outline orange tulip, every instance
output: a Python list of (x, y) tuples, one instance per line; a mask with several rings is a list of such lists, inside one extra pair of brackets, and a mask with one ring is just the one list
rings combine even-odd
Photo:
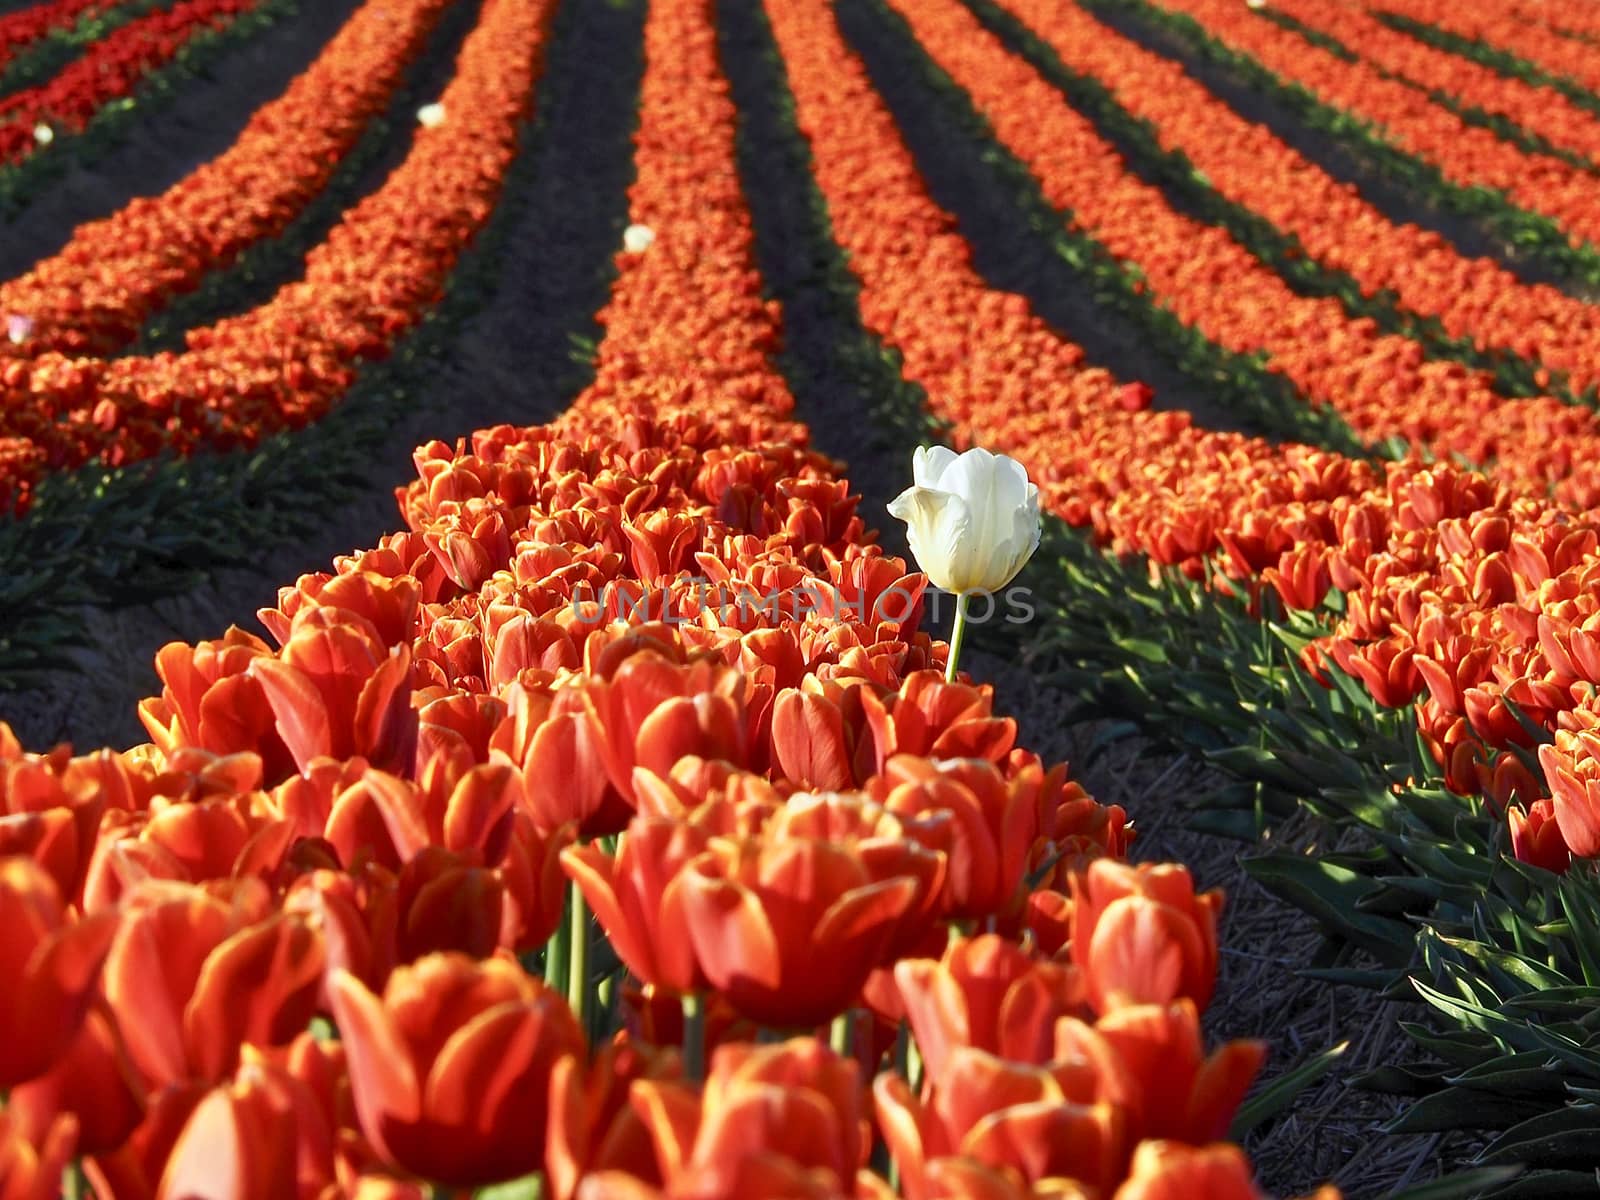
[(1072, 880), (1073, 899), (1071, 947), (1072, 959), (1084, 973), (1091, 1003), (1102, 1013), (1127, 1004), (1164, 1003), (1184, 995), (1203, 1008), (1212, 994), (1217, 968), (1216, 921), (1224, 898), (1218, 890), (1197, 894), (1187, 868), (1171, 864), (1134, 866), (1100, 858)]
[(519, 1177), (538, 1169), (543, 1162), (549, 1079), (561, 1058), (585, 1054), (583, 1035), (560, 997), (510, 961), (498, 958), (477, 962), (455, 954), (434, 954), (392, 973), (380, 998), (349, 973), (336, 971), (331, 980), (333, 1007), (348, 1058), (351, 1085), (362, 1133), (388, 1164), (447, 1185), (472, 1186)]
[(930, 1079), (945, 1078), (951, 1052), (960, 1045), (981, 1049), (1011, 1061), (1038, 1063), (1048, 1060), (1054, 1048), (1054, 1022), (1060, 1016), (1080, 1013), (1087, 1008), (1082, 983), (1075, 969), (1035, 960), (1011, 943), (993, 934), (951, 942), (940, 960), (910, 959), (897, 963), (893, 974)]
[[(1236, 1145), (1220, 1143), (1197, 1147), (1175, 1142), (1144, 1141), (1136, 1149), (1128, 1178), (1116, 1190), (1113, 1200), (1262, 1200), (1262, 1195), (1254, 1185), (1253, 1172), (1245, 1155)], [(1339, 1190), (1327, 1185), (1306, 1200), (1339, 1200)]]
[(552, 1073), (550, 1091), (550, 1115), (546, 1149), (545, 1170), (553, 1200), (570, 1200), (584, 1175), (612, 1169), (628, 1171), (646, 1182), (657, 1183), (661, 1179), (654, 1169), (654, 1152), (649, 1130), (628, 1102), (630, 1088), (637, 1079), (669, 1080), (681, 1073), (676, 1051), (650, 1050), (628, 1040), (619, 1039), (602, 1048), (589, 1067), (572, 1057), (561, 1060)]
[(899, 1171), (908, 1200), (926, 1200), (933, 1195), (928, 1168), (933, 1161), (959, 1155), (991, 1168), (1016, 1170), (1029, 1183), (1062, 1176), (1096, 1190), (1110, 1186), (1116, 1180), (1123, 1153), (1122, 1113), (1112, 1104), (1095, 1100), (1096, 1070), (1079, 1059), (1039, 1066), (1011, 1063), (973, 1047), (958, 1046), (949, 1050), (945, 1075), (931, 1079), (931, 1103), (916, 1099), (900, 1076), (883, 1074), (873, 1083), (878, 1123)]
[(0, 1040), (0, 1089), (9, 1088), (42, 1074), (68, 1050), (84, 1018), (117, 924), (116, 914), (105, 913), (75, 920), (69, 914), (50, 875), (30, 858), (0, 858), (0, 979), (7, 981), (0, 993), (0, 1025), (9, 1035)]
[(1147, 1005), (1118, 1008), (1092, 1025), (1070, 1016), (1056, 1023), (1056, 1059), (1091, 1064), (1097, 1082), (1095, 1096), (1116, 1106), (1124, 1119), (1129, 1145), (1142, 1138), (1171, 1138), (1198, 1145), (1223, 1136), (1266, 1055), (1265, 1043), (1239, 1040), (1228, 1043), (1206, 1058), (1195, 1004), (1185, 997), (1167, 1006)]
[(836, 1196), (847, 1190), (864, 1163), (870, 1146), (865, 1100), (856, 1063), (835, 1055), (815, 1039), (799, 1038), (775, 1045), (733, 1044), (716, 1050), (700, 1097), (685, 1084), (643, 1079), (632, 1086), (631, 1104), (649, 1129), (666, 1192), (674, 1196), (718, 1198), (794, 1195)]
[(706, 981), (695, 957), (688, 927), (683, 868), (708, 846), (710, 831), (690, 821), (634, 817), (614, 858), (593, 843), (568, 847), (560, 855), (568, 876), (577, 883), (619, 958), (640, 982), (681, 993), (702, 990)]
[(305, 1027), (315, 1011), (324, 961), (323, 943), (301, 914), (273, 913), (264, 886), (242, 880), (228, 894), (153, 880), (131, 895), (107, 959), (103, 989), (132, 1062), (151, 1085), (219, 1081), (232, 1071), (245, 1042), (265, 1047), (287, 1042)]
[(717, 838), (682, 872), (684, 912), (695, 954), (707, 978), (741, 1013), (761, 1023), (782, 1028), (812, 1027), (826, 1022), (852, 1004), (870, 972), (876, 966), (923, 887), (914, 874), (874, 874), (852, 848), (813, 839)]
[(1539, 762), (1549, 783), (1554, 818), (1563, 840), (1574, 856), (1587, 858), (1600, 855), (1600, 732), (1557, 730), (1554, 744), (1538, 747)]
[(9, 1112), (0, 1110), (0, 1197), (4, 1200), (56, 1200), (60, 1196), (62, 1174), (72, 1159), (77, 1132), (75, 1120), (69, 1116), (61, 1116), (36, 1140), (25, 1137), (18, 1127), (18, 1123)]
[(1556, 818), (1554, 802), (1548, 797), (1533, 802), (1525, 812), (1520, 808), (1512, 807), (1507, 813), (1513, 852), (1518, 859), (1557, 873), (1563, 873), (1569, 868), (1572, 856)]
[(143, 1090), (110, 1020), (96, 1008), (89, 1011), (75, 1039), (48, 1071), (10, 1090), (6, 1108), (30, 1140), (40, 1141), (58, 1117), (67, 1113), (77, 1121), (77, 1153), (89, 1155), (110, 1151), (122, 1144), (140, 1123), (144, 1114)]

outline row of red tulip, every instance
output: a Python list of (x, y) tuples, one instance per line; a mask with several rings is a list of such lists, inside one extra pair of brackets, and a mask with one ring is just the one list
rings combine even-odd
[(235, 17), (254, 8), (258, 0), (185, 0), (170, 9), (159, 9), (134, 20), (88, 45), (83, 54), (46, 82), (0, 99), (0, 164), (17, 162), (31, 155), (44, 139), (63, 132), (80, 133), (104, 106), (129, 95), (147, 75), (170, 62), (198, 33), (227, 26)]
[(1490, 258), (1467, 258), (1437, 233), (1409, 224), (1395, 224), (1349, 185), (1335, 178), (1262, 126), (1244, 119), (1174, 62), (1152, 53), (1093, 18), (1080, 7), (1039, 0), (1005, 0), (1005, 7), (1031, 28), (1069, 68), (1104, 83), (1124, 109), (1153, 127), (1164, 149), (1181, 151), (1216, 191), (1296, 237), (1313, 259), (1353, 277), (1368, 295), (1390, 288), (1409, 312), (1438, 318), (1451, 336), (1470, 339), (1480, 346), (1508, 350), (1561, 375), (1575, 391), (1600, 384), (1600, 316), (1593, 307), (1547, 284), (1528, 285)]
[(0, 70), (4, 69), (23, 51), (52, 34), (69, 30), (86, 16), (116, 7), (120, 0), (47, 0), (47, 2), (28, 6), (0, 17)]
[(1590, 46), (1555, 32), (1549, 26), (1516, 14), (1515, 10), (1493, 5), (1462, 5), (1443, 0), (1383, 0), (1370, 6), (1375, 12), (1396, 14), (1516, 55), (1531, 65), (1553, 75), (1563, 77), (1600, 93), (1600, 67)]
[(1447, 179), (1462, 187), (1485, 186), (1502, 190), (1517, 207), (1552, 218), (1569, 233), (1574, 245), (1600, 241), (1600, 204), (1595, 201), (1592, 175), (1555, 157), (1528, 154), (1484, 128), (1474, 126), (1428, 98), (1426, 93), (1385, 75), (1372, 64), (1344, 60), (1232, 0), (1159, 0), (1160, 7), (1191, 16), (1212, 36), (1232, 50), (1251, 57), (1285, 81), (1303, 86), (1321, 101), (1371, 123), (1395, 146), (1437, 167)]
[(32, 486), (46, 473), (95, 462), (115, 466), (163, 453), (253, 446), (265, 435), (314, 422), (339, 400), (365, 362), (382, 356), (439, 301), (458, 258), (491, 215), (514, 157), (538, 73), (543, 24), (523, 33), (529, 19), (521, 7), (494, 5), (495, 19), (522, 38), (514, 55), (502, 51), (497, 40), (510, 34), (482, 18), (460, 52), (455, 76), (441, 97), (444, 123), (418, 129), (407, 157), (379, 188), (354, 206), (307, 257), (304, 275), (254, 310), (190, 332), (185, 353), (109, 359), (74, 358), (54, 351), (0, 366), (0, 490), (15, 508), (26, 508)]
[(1442, 94), (1460, 106), (1503, 117), (1556, 146), (1600, 163), (1600, 118), (1559, 93), (1506, 76), (1466, 58), (1436, 48), (1408, 34), (1396, 30), (1355, 7), (1310, 4), (1302, 0), (1273, 0), (1274, 8), (1315, 31), (1329, 35), (1381, 71), (1431, 93)]
[[(2, 741), (5, 849), (27, 855), (0, 868), (6, 1028), (28, 1031), (0, 1051), (8, 1104), (0, 1125), (21, 1196), (44, 1195), (67, 1157), (82, 1153), (101, 1200), (148, 1196), (419, 1196), (419, 1178), (470, 1187), (543, 1168), (553, 1197), (889, 1196), (888, 1184), (864, 1169), (878, 1130), (908, 1197), (928, 1198), (1253, 1196), (1248, 1165), (1236, 1148), (1215, 1144), (1262, 1056), (1250, 1042), (1203, 1054), (1197, 1014), (1213, 989), (1218, 895), (1198, 893), (1182, 868), (1121, 865), (1125, 823), (1021, 748), (985, 689), (942, 679), (943, 648), (916, 631), (925, 583), (874, 545), (834, 464), (812, 451), (773, 362), (780, 314), (761, 298), (734, 160), (735, 114), (718, 73), (708, 0), (661, 0), (651, 6), (631, 209), (646, 248), (621, 259), (594, 384), (554, 426), (481, 431), (468, 446), (423, 446), (401, 504), (410, 528), (287, 589), (263, 618), (279, 649), (244, 634), (161, 652), (162, 694), (141, 708), (154, 744), (123, 754), (29, 756)], [(591, 1052), (565, 1001), (508, 956), (538, 948), (560, 921), (563, 873), (575, 880), (633, 980), (622, 991), (633, 1031)], [(807, 1028), (855, 1006), (869, 1012), (849, 1058), (810, 1038), (753, 1046), (752, 1025)], [(906, 1021), (930, 1071), (920, 1092), (888, 1072), (867, 1090), (886, 1033)], [(490, 0), (485, 23), (504, 55), (535, 39), (536, 5)], [(336, 1021), (337, 1043), (301, 1033), (315, 1014)], [(703, 1085), (697, 1074), (696, 1029), (715, 1050)], [(683, 990), (705, 996), (705, 1024), (677, 1001)], [(1002, 931), (950, 940), (953, 923)]]
[(408, 64), (419, 54), (448, 0), (368, 1), (281, 97), (259, 109), (228, 151), (189, 174), (160, 196), (135, 200), (107, 218), (78, 226), (63, 249), (0, 288), (0, 316), (10, 321), (18, 336), (0, 345), (0, 355), (32, 358), (50, 350), (72, 355), (109, 354), (129, 344), (146, 320), (173, 296), (193, 288), (208, 272), (228, 266), (249, 246), (278, 234), (319, 194), (370, 123), (389, 104)]
[[(909, 153), (831, 21), (800, 6), (772, 11), (802, 128), (811, 141), (817, 180), (862, 289), (860, 305), (865, 322), (901, 354), (907, 377), (925, 387), (933, 410), (963, 438), (1014, 454), (1027, 464), (1048, 508), (1074, 525), (1089, 526), (1117, 553), (1137, 553), (1201, 581), (1216, 567), (1216, 587), (1248, 592), (1269, 585), (1291, 609), (1318, 609), (1334, 585), (1345, 593), (1345, 611), (1306, 664), (1316, 672), (1334, 659), (1386, 706), (1416, 705), (1421, 733), (1457, 791), (1531, 806), (1511, 816), (1517, 852), (1549, 866), (1565, 866), (1567, 852), (1600, 855), (1600, 839), (1590, 835), (1600, 794), (1558, 785), (1553, 803), (1512, 748), (1532, 740), (1505, 701), (1547, 728), (1595, 725), (1591, 681), (1600, 682), (1592, 579), (1600, 576), (1600, 528), (1468, 470), (1413, 461), (1383, 468), (1323, 451), (1196, 429), (1186, 413), (1149, 411), (1149, 391), (1086, 366), (1082, 350), (1052, 334), (1021, 297), (991, 290), (978, 278), (952, 220), (928, 198)], [(1585, 769), (1573, 743), (1545, 768)], [(919, 4), (919, 20), (937, 10)]]
[(1401, 336), (1380, 334), (1369, 319), (1352, 319), (1335, 298), (1304, 298), (1222, 228), (1203, 224), (1175, 210), (1160, 189), (1138, 179), (1090, 121), (1064, 103), (1056, 89), (1023, 59), (1012, 54), (957, 0), (896, 5), (931, 56), (968, 92), (1002, 143), (1029, 167), (1054, 205), (1071, 211), (1073, 221), (1137, 271), (1148, 296), (1215, 342), (1240, 354), (1266, 351), (1268, 368), (1291, 379), (1310, 401), (1329, 405), (1370, 442), (1397, 435), (1436, 454), (1495, 464), (1495, 476), (1535, 496), (1555, 485), (1555, 495), (1583, 509), (1600, 503), (1600, 415), (1549, 397), (1511, 401), (1497, 392), (1490, 374), (1457, 363), (1427, 360), (1418, 342)]

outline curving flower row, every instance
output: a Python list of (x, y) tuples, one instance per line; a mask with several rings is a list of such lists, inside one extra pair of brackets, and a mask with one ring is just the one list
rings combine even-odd
[(1352, 276), (1368, 296), (1389, 288), (1409, 312), (1438, 318), (1449, 335), (1515, 353), (1558, 374), (1576, 391), (1600, 385), (1600, 314), (1590, 305), (1546, 284), (1526, 284), (1492, 259), (1465, 257), (1440, 235), (1411, 224), (1395, 224), (1347, 184), (1328, 174), (1262, 125), (1247, 121), (1172, 61), (1153, 54), (1077, 7), (1038, 0), (1006, 0), (1005, 6), (1046, 43), (1071, 70), (1100, 81), (1132, 116), (1151, 124), (1163, 148), (1181, 151), (1220, 195), (1255, 212), (1298, 240), (1311, 258)]
[(1586, 88), (1600, 92), (1600, 63), (1596, 63), (1591, 45), (1557, 32), (1532, 14), (1486, 5), (1454, 5), (1445, 0), (1385, 0), (1372, 6), (1375, 11), (1398, 14), (1514, 54), (1540, 69), (1582, 84)]
[(0, 164), (20, 161), (57, 134), (81, 132), (95, 115), (109, 103), (128, 96), (145, 77), (173, 59), (198, 33), (227, 26), (238, 16), (256, 7), (257, 0), (185, 0), (171, 8), (153, 11), (90, 43), (81, 55), (46, 82), (0, 99)]
[(307, 257), (305, 273), (257, 309), (190, 332), (185, 353), (108, 359), (72, 357), (53, 351), (0, 366), (0, 495), (16, 510), (27, 507), (34, 484), (47, 473), (95, 462), (116, 466), (164, 453), (251, 446), (270, 433), (303, 426), (321, 417), (346, 391), (362, 363), (382, 356), (438, 302), (457, 259), (492, 214), (515, 154), (540, 67), (544, 31), (551, 6), (543, 0), (504, 0), (487, 6), (458, 57), (457, 72), (440, 99), (446, 122), (418, 129), (408, 156), (380, 187), (351, 209)]
[[(0, 953), (8, 963), (0, 1057), (0, 1162), (8, 1195), (47, 1196), (75, 1156), (101, 1198), (192, 1195), (413, 1197), (541, 1173), (552, 1197), (885, 1197), (896, 1194), (868, 1160), (881, 1144), (907, 1197), (1255, 1197), (1243, 1153), (1218, 1141), (1263, 1055), (1254, 1042), (1205, 1051), (1198, 1020), (1216, 976), (1218, 894), (1198, 892), (1182, 867), (1122, 864), (1126, 823), (1021, 747), (987, 688), (942, 678), (945, 649), (917, 631), (926, 582), (875, 545), (833, 463), (811, 450), (769, 356), (779, 342), (779, 310), (761, 298), (734, 160), (735, 114), (719, 74), (707, 0), (658, 0), (649, 15), (632, 218), (593, 385), (550, 427), (483, 429), (468, 443), (420, 447), (417, 479), (399, 495), (407, 529), (285, 589), (262, 617), (277, 647), (242, 632), (160, 652), (163, 691), (140, 708), (152, 743), (123, 753), (29, 755), (0, 732)], [(500, 12), (519, 11), (532, 42), (536, 5), (491, 0), (483, 28), (503, 37)], [(564, 941), (559, 930), (565, 879), (584, 897)], [(619, 963), (590, 960), (589, 909)], [(591, 1038), (605, 994), (627, 1029)], [(897, 1036), (922, 1059), (891, 1070)], [(833, 1047), (808, 1033), (832, 1020)], [(797, 1035), (760, 1044), (757, 1029)]]
[[(1595, 738), (1600, 661), (1589, 642), (1600, 626), (1593, 595), (1600, 572), (1600, 525), (1473, 470), (1413, 460), (1381, 467), (1321, 450), (1196, 429), (1186, 413), (1150, 411), (1148, 390), (1087, 366), (1082, 350), (1052, 333), (1021, 296), (990, 290), (977, 275), (952, 219), (931, 201), (891, 120), (828, 16), (801, 6), (769, 8), (793, 90), (797, 122), (811, 144), (815, 177), (860, 288), (864, 322), (901, 355), (905, 377), (925, 387), (931, 409), (962, 438), (1016, 455), (1039, 483), (1044, 506), (1073, 525), (1090, 527), (1115, 554), (1138, 554), (1258, 603), (1267, 587), (1290, 609), (1322, 610), (1333, 631), (1308, 651), (1305, 665), (1320, 676), (1334, 661), (1388, 707), (1414, 706), (1419, 732), (1456, 792), (1484, 795), (1508, 817), (1518, 855), (1561, 870), (1570, 855), (1600, 856), (1600, 738)], [(1539, 727), (1557, 731), (1555, 748), (1541, 751), (1552, 795), (1529, 765)], [(1335, 586), (1344, 594), (1342, 614), (1321, 609)]]
[(367, 0), (282, 96), (259, 109), (227, 152), (195, 170), (160, 196), (135, 200), (107, 218), (78, 226), (63, 249), (0, 287), (0, 313), (18, 329), (18, 336), (0, 344), (0, 356), (33, 358), (50, 350), (70, 355), (106, 355), (126, 346), (154, 312), (175, 295), (195, 288), (206, 273), (226, 267), (251, 245), (280, 234), (321, 191), (371, 122), (387, 107), (409, 64), (420, 53), (448, 0)]
[(1536, 87), (1457, 55), (1439, 49), (1395, 29), (1361, 10), (1337, 5), (1310, 5), (1301, 0), (1273, 0), (1275, 10), (1287, 14), (1313, 31), (1330, 35), (1381, 71), (1431, 93), (1447, 97), (1456, 105), (1503, 117), (1556, 146), (1593, 160), (1600, 160), (1600, 118), (1552, 89)]
[(1304, 298), (1222, 228), (1201, 223), (1174, 210), (1160, 189), (1138, 179), (1088, 120), (1063, 103), (1058, 92), (1027, 62), (1011, 53), (956, 0), (896, 5), (930, 55), (970, 94), (1002, 143), (1029, 166), (1050, 202), (1071, 212), (1073, 221), (1137, 271), (1149, 298), (1229, 350), (1248, 354), (1265, 351), (1268, 369), (1288, 377), (1310, 401), (1329, 405), (1369, 442), (1399, 435), (1418, 447), (1492, 466), (1496, 477), (1534, 496), (1549, 492), (1580, 509), (1600, 504), (1600, 415), (1549, 397), (1513, 401), (1496, 392), (1490, 373), (1453, 362), (1427, 360), (1419, 343), (1401, 336), (1380, 334), (1369, 319), (1351, 319), (1336, 298)]
[(117, 7), (121, 0), (48, 0), (0, 16), (0, 70), (4, 69), (23, 51), (52, 34), (70, 29), (85, 17)]
[[(1600, 241), (1600, 211), (1590, 174), (1558, 158), (1526, 153), (1487, 129), (1473, 126), (1414, 87), (1386, 76), (1371, 63), (1346, 61), (1232, 0), (1159, 0), (1159, 7), (1189, 15), (1209, 34), (1236, 52), (1249, 56), (1280, 78), (1303, 87), (1319, 99), (1377, 127), (1379, 134), (1398, 148), (1436, 166), (1451, 181), (1462, 187), (1487, 187), (1500, 190), (1519, 208), (1549, 217), (1567, 231), (1574, 246)], [(1561, 98), (1550, 92), (1551, 102)]]

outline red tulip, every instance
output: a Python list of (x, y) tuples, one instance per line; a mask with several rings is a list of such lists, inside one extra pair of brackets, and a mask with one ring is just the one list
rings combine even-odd
[(1518, 859), (1557, 873), (1564, 873), (1571, 864), (1571, 853), (1565, 841), (1556, 816), (1554, 802), (1548, 797), (1533, 802), (1525, 812), (1515, 806), (1507, 810), (1513, 852)]
[(75, 1120), (69, 1116), (61, 1116), (36, 1140), (24, 1137), (10, 1112), (0, 1110), (0, 1197), (4, 1200), (57, 1200), (61, 1193), (61, 1179), (73, 1156), (77, 1130)]
[(394, 971), (379, 998), (348, 972), (335, 972), (331, 984), (334, 1011), (348, 1057), (351, 1085), (363, 1134), (388, 1164), (450, 1186), (474, 1186), (519, 1177), (538, 1169), (543, 1160), (550, 1075), (561, 1058), (585, 1054), (583, 1035), (560, 997), (504, 958), (475, 962), (455, 954), (435, 954)]

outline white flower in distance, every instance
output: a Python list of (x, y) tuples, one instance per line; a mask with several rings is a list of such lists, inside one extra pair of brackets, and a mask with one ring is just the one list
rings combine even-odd
[(36, 144), (42, 146), (49, 145), (54, 139), (55, 133), (51, 126), (43, 122), (36, 124), (33, 133)]
[(657, 236), (650, 227), (642, 224), (631, 224), (624, 230), (623, 243), (625, 251), (630, 254), (641, 254), (648, 250), (654, 243)]
[(995, 592), (1009, 584), (1037, 549), (1041, 532), (1039, 493), (1018, 461), (975, 446), (959, 456), (946, 447), (922, 447), (913, 455), (914, 484), (889, 503), (889, 514), (906, 522), (910, 547), (918, 563), (934, 585), (951, 593)]
[(19, 345), (26, 341), (34, 331), (35, 323), (33, 319), (25, 315), (19, 314), (9, 314), (6, 319), (6, 328), (8, 340), (15, 345)]
[(446, 118), (446, 113), (444, 105), (438, 102), (423, 105), (417, 112), (418, 122), (425, 128), (433, 129), (442, 126)]
[(1247, 7), (1259, 10), (1267, 7), (1267, 0), (1246, 0)]

